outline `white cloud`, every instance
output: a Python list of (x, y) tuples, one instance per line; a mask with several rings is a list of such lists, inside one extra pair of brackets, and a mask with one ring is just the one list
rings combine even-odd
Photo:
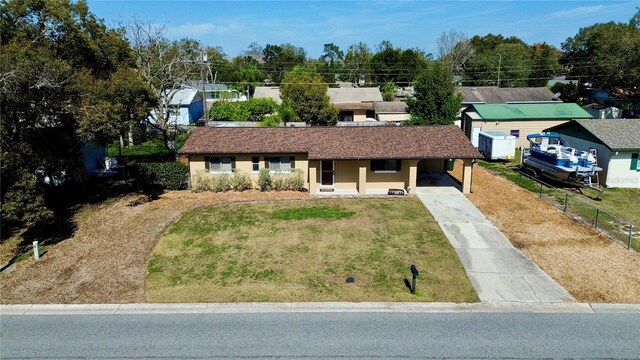
[(560, 11), (552, 13), (548, 16), (551, 18), (554, 18), (574, 16), (580, 16), (593, 13), (599, 12), (604, 9), (604, 5), (597, 5), (593, 6), (586, 6), (565, 10)]
[(213, 34), (221, 34), (233, 32), (237, 32), (242, 30), (242, 26), (234, 23), (216, 25), (212, 22), (195, 24), (190, 22), (188, 22), (181, 25), (168, 27), (167, 31), (168, 37), (195, 37)]

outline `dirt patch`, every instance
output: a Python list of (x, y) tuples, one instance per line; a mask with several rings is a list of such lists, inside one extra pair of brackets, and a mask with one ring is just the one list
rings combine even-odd
[[(495, 175), (476, 165), (473, 172), (472, 191), (468, 198), (477, 207), (509, 238), (511, 242), (542, 269), (570, 292), (578, 301), (587, 302), (640, 303), (640, 256), (617, 243), (612, 241), (590, 227), (566, 216), (563, 212), (538, 197), (534, 194), (501, 177)], [(460, 179), (461, 164), (458, 164), (452, 174)]]
[[(12, 272), (0, 273), (0, 303), (120, 303), (145, 302), (145, 280), (148, 258), (164, 230), (186, 211), (203, 206), (225, 203), (254, 201), (308, 199), (309, 194), (296, 192), (263, 193), (256, 191), (221, 193), (194, 193), (187, 191), (171, 191), (163, 194), (157, 200), (141, 203), (135, 195), (121, 197), (115, 200), (84, 207), (74, 218), (78, 227), (73, 237), (49, 248), (47, 253), (37, 262), (31, 259), (20, 262)], [(135, 207), (131, 203), (140, 203)]]

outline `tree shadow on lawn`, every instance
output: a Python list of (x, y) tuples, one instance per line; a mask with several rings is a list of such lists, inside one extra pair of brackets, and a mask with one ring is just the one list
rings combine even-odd
[[(81, 183), (75, 182), (49, 189), (46, 194), (46, 200), (53, 213), (52, 219), (47, 222), (32, 226), (26, 229), (9, 229), (2, 233), (2, 242), (13, 236), (20, 236), (21, 240), (14, 248), (12, 258), (5, 264), (0, 264), (0, 271), (6, 269), (19, 259), (24, 258), (23, 254), (33, 251), (33, 241), (38, 241), (39, 246), (51, 246), (73, 237), (78, 227), (75, 218), (76, 214), (86, 205), (98, 204), (107, 200), (137, 194), (136, 198), (129, 203), (130, 207), (157, 200), (164, 190), (160, 185), (146, 185), (134, 177), (119, 175), (119, 176), (100, 178), (92, 178)], [(45, 255), (46, 251), (41, 253), (41, 257)]]

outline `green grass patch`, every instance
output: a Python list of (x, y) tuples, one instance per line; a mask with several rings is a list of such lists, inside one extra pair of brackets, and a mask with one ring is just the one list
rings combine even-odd
[[(146, 288), (148, 300), (155, 302), (322, 301), (420, 301), (475, 302), (478, 298), (454, 250), (435, 221), (417, 198), (393, 198), (389, 199), (314, 199), (301, 201), (219, 205), (197, 209), (186, 213), (167, 230), (154, 250), (148, 265)], [(410, 264), (416, 264), (421, 271), (417, 296), (410, 295), (403, 282), (410, 277)], [(346, 277), (355, 277), (355, 284), (346, 284)]]
[(336, 208), (314, 207), (310, 207), (308, 208), (299, 208), (278, 210), (273, 213), (273, 217), (276, 219), (287, 220), (295, 220), (316, 218), (319, 219), (337, 219), (350, 218), (356, 213), (352, 211), (347, 211)]

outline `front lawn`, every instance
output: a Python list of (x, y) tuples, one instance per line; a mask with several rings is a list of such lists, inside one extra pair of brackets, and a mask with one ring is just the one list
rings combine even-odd
[[(315, 199), (299, 201), (234, 204), (206, 207), (187, 212), (167, 230), (154, 250), (148, 265), (146, 292), (148, 300), (154, 302), (233, 302), (338, 301), (409, 301), (476, 302), (478, 298), (455, 252), (435, 221), (418, 199), (414, 198), (372, 199)], [(404, 278), (411, 279), (410, 264), (415, 264), (420, 271), (416, 297), (410, 294), (404, 283)], [(355, 277), (355, 283), (345, 283), (346, 277)]]

